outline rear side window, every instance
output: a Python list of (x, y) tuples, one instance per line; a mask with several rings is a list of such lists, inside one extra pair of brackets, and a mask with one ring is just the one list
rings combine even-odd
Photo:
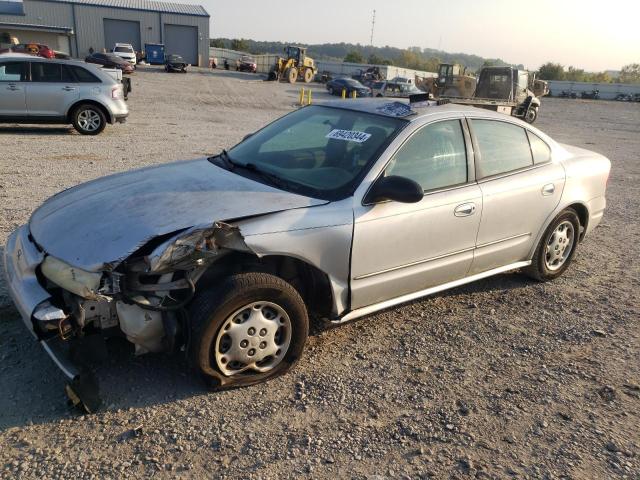
[(449, 187), (467, 182), (467, 165), (465, 144), (462, 129), (459, 120), (450, 120), (427, 125), (412, 135), (398, 150), (391, 161), (385, 172), (385, 176), (396, 175), (406, 177), (418, 182), (425, 191)]
[(25, 62), (9, 62), (0, 64), (0, 82), (18, 82), (26, 80), (25, 70)]
[(64, 82), (66, 83), (75, 82), (69, 70), (66, 65), (46, 62), (33, 62), (31, 65), (31, 78), (32, 82)]
[(75, 66), (70, 66), (71, 69), (76, 78), (79, 83), (101, 83), (101, 80), (96, 76), (83, 67)]
[(544, 163), (550, 161), (551, 157), (551, 151), (548, 145), (541, 139), (536, 135), (529, 131), (527, 132), (533, 156), (534, 164), (539, 164)]
[(480, 160), (477, 164), (478, 177), (482, 178), (504, 173), (531, 166), (534, 164), (527, 134), (524, 128), (505, 122), (489, 120), (473, 120), (472, 125), (481, 155)]

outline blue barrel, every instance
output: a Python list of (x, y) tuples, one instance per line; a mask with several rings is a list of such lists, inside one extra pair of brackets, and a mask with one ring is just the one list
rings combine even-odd
[(164, 64), (165, 58), (165, 48), (164, 44), (157, 44), (145, 43), (145, 51), (146, 59), (147, 63), (155, 65)]

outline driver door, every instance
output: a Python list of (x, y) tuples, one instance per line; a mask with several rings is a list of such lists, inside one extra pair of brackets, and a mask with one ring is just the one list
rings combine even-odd
[(416, 203), (385, 201), (374, 204), (357, 205), (354, 210), (355, 217), (351, 275), (351, 309), (360, 308), (465, 277), (471, 265), (482, 211), (482, 192), (474, 180), (470, 140), (459, 119), (434, 122), (422, 127), (412, 134), (395, 153), (382, 175), (396, 175), (409, 178), (419, 183), (425, 192), (422, 200)]

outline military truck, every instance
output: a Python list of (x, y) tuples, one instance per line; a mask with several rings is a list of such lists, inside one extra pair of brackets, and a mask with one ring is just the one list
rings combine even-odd
[(541, 103), (540, 99), (530, 88), (530, 75), (528, 71), (508, 66), (482, 67), (477, 77), (478, 81), (473, 96), (462, 98), (455, 96), (440, 96), (446, 98), (452, 103), (465, 104), (496, 111), (521, 118), (530, 124), (536, 120)]

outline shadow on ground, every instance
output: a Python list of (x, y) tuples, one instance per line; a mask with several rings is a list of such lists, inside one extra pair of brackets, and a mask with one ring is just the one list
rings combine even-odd
[(44, 125), (41, 126), (27, 125), (9, 124), (7, 125), (0, 126), (0, 135), (6, 134), (17, 135), (67, 135), (74, 134), (75, 130), (70, 126), (55, 126), (55, 127)]

